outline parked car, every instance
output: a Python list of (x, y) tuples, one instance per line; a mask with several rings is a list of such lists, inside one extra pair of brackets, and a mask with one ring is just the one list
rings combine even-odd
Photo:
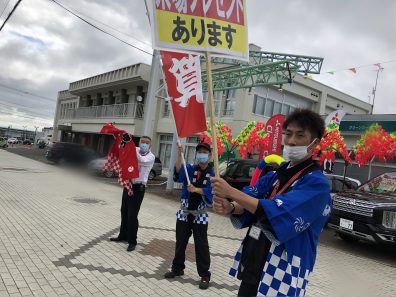
[(46, 155), (46, 159), (53, 162), (57, 163), (61, 165), (68, 163), (71, 164), (75, 164), (79, 165), (86, 164), (92, 160), (98, 158), (98, 154), (93, 150), (86, 147), (80, 144), (64, 142), (56, 142), (52, 147), (47, 150)]
[[(116, 176), (117, 176), (117, 172), (113, 171), (103, 171), (103, 167), (107, 160), (107, 158), (101, 158), (90, 161), (88, 165), (88, 169), (91, 173), (96, 174), (104, 175), (106, 177), (110, 178)], [(151, 180), (158, 176), (162, 175), (162, 164), (159, 158), (155, 157), (155, 162), (151, 171), (150, 171), (148, 179)]]
[[(248, 159), (234, 159), (229, 162), (228, 167), (222, 169), (223, 174), (222, 172), (221, 176), (233, 187), (240, 190), (245, 186), (249, 185), (255, 169), (259, 162), (258, 160)], [(265, 175), (268, 171), (276, 169), (267, 165), (261, 175)]]
[(329, 182), (331, 195), (332, 197), (337, 193), (346, 190), (355, 190), (362, 184), (359, 180), (348, 177), (346, 177), (339, 175), (330, 174), (324, 173), (327, 178)]
[(337, 193), (333, 198), (333, 209), (327, 226), (336, 231), (342, 239), (349, 241), (356, 241), (360, 240), (370, 241), (382, 244), (392, 244), (396, 245), (396, 172), (389, 172), (378, 176), (361, 185), (356, 191), (345, 191)]
[(8, 147), (7, 138), (3, 137), (0, 137), (0, 148), (6, 148)]
[(23, 142), (24, 145), (31, 145), (32, 143), (33, 142), (29, 139), (25, 139)]
[(162, 172), (162, 164), (161, 160), (157, 157), (155, 158), (155, 162), (151, 171), (150, 171), (148, 179), (151, 180), (155, 178), (156, 177), (161, 176)]
[(9, 143), (7, 144), (18, 144), (18, 142), (19, 142), (17, 138), (16, 138), (10, 137), (12, 138), (8, 138), (7, 142)]
[[(228, 168), (224, 169), (224, 163), (221, 164), (222, 169), (220, 175), (232, 186), (240, 190), (245, 186), (249, 185), (255, 169), (258, 163), (258, 160), (246, 159), (242, 159), (240, 160), (231, 160), (229, 164)], [(346, 189), (351, 190), (357, 189), (361, 185), (360, 181), (349, 177), (345, 177), (345, 182), (343, 176), (331, 174), (324, 174), (328, 179), (330, 187), (330, 191), (332, 196), (341, 191)], [(266, 166), (261, 175), (261, 176), (265, 174), (269, 171), (277, 169), (274, 167)]]

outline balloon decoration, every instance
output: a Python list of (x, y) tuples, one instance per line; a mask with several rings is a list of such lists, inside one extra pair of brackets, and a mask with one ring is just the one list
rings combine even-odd
[(358, 143), (354, 146), (355, 160), (359, 167), (363, 166), (368, 163), (374, 158), (380, 161), (384, 162), (388, 160), (392, 159), (396, 157), (396, 138), (392, 132), (393, 136), (385, 131), (381, 126), (377, 124), (372, 124), (366, 131), (357, 142)]
[(347, 148), (344, 142), (344, 138), (341, 135), (339, 129), (339, 125), (334, 123), (333, 121), (330, 121), (320, 142), (318, 146), (314, 148), (313, 154), (313, 158), (318, 160), (321, 165), (322, 165), (325, 159), (330, 160), (334, 163), (336, 158), (335, 154), (336, 152), (340, 153), (343, 158), (347, 164), (350, 164), (352, 161), (348, 153)]
[(239, 154), (242, 158), (247, 158), (249, 154), (254, 154), (255, 151), (260, 152), (264, 146), (269, 143), (269, 139), (266, 133), (265, 128), (265, 124), (261, 122), (250, 121), (247, 124), (235, 139), (232, 141), (234, 145), (238, 146), (238, 150)]
[[(232, 133), (230, 128), (225, 124), (220, 121), (219, 121), (215, 123), (215, 124), (217, 135), (217, 142), (216, 140), (218, 150), (218, 154), (221, 155), (225, 152), (225, 148), (228, 152), (231, 146), (232, 148)], [(201, 132), (199, 139), (201, 142), (205, 142), (211, 145), (212, 145), (212, 136), (210, 126), (207, 122), (207, 130), (203, 132)]]
[(255, 169), (255, 171), (254, 171), (250, 182), (250, 186), (254, 186), (257, 182), (265, 166), (272, 163), (276, 164), (279, 166), (281, 166), (285, 161), (281, 156), (273, 154), (272, 154), (263, 158), (259, 163)]

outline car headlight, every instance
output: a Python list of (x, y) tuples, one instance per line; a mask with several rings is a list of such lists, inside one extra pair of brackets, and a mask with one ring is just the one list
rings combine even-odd
[(384, 210), (383, 215), (382, 225), (387, 228), (396, 229), (396, 212), (392, 211), (385, 211)]

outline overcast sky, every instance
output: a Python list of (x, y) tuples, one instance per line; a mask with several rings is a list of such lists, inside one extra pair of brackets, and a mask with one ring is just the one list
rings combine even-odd
[[(396, 114), (396, 97), (395, 93), (396, 73), (396, 22), (395, 17), (396, 1), (392, 0), (247, 0), (247, 11), (249, 31), (249, 43), (255, 43), (267, 51), (305, 55), (319, 56), (324, 58), (322, 74), (312, 76), (317, 80), (367, 102), (375, 83), (376, 73), (374, 63), (387, 62), (382, 64), (384, 70), (379, 74), (374, 113), (389, 113)], [(68, 88), (70, 82), (139, 62), (151, 64), (151, 56), (122, 43), (87, 25), (49, 0), (23, 0), (0, 34), (0, 126), (6, 127), (10, 125), (20, 128), (25, 125), (33, 131), (35, 126), (52, 126), (56, 102), (57, 92)], [(143, 0), (57, 0), (62, 4), (77, 11), (99, 26), (125, 40), (147, 51), (152, 52), (149, 25)], [(17, 0), (0, 0), (0, 13), (6, 7), (0, 19), (1, 25)], [(356, 75), (347, 68), (357, 67)], [(334, 76), (325, 72), (335, 71)], [(98, 23), (90, 18), (98, 20), (103, 23)], [(23, 92), (12, 90), (17, 88)], [(114, 30), (104, 25), (112, 26)], [(37, 97), (30, 94), (43, 96)]]

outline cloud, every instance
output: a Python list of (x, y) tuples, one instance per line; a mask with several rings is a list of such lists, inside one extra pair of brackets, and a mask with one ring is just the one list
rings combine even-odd
[[(22, 2), (0, 34), (0, 83), (19, 89), (51, 98), (53, 102), (0, 87), (0, 126), (7, 126), (9, 121), (23, 122), (32, 126), (29, 122), (41, 119), (50, 124), (54, 114), (57, 92), (68, 88), (70, 82), (115, 69), (141, 62), (151, 64), (151, 56), (141, 52), (95, 29), (68, 13), (53, 2), (44, 0)], [(375, 68), (372, 64), (385, 61), (396, 60), (396, 39), (392, 37), (396, 29), (393, 13), (396, 9), (396, 1), (390, 0), (375, 1), (367, 0), (335, 0), (329, 1), (307, 0), (292, 0), (274, 1), (248, 0), (247, 5), (249, 41), (260, 46), (267, 51), (325, 57), (321, 75), (313, 75), (315, 79), (367, 102), (369, 93), (374, 87), (376, 75)], [(107, 0), (57, 0), (62, 4), (81, 14), (88, 20), (117, 36), (151, 53), (151, 32), (143, 1)], [(396, 63), (383, 63), (384, 71), (379, 74), (375, 111), (379, 113), (396, 113), (393, 95), (394, 83), (396, 79)], [(356, 74), (344, 69), (360, 66)], [(332, 75), (325, 73), (333, 70), (341, 70)], [(16, 1), (10, 1), (8, 12)], [(105, 27), (103, 23), (112, 27)]]

